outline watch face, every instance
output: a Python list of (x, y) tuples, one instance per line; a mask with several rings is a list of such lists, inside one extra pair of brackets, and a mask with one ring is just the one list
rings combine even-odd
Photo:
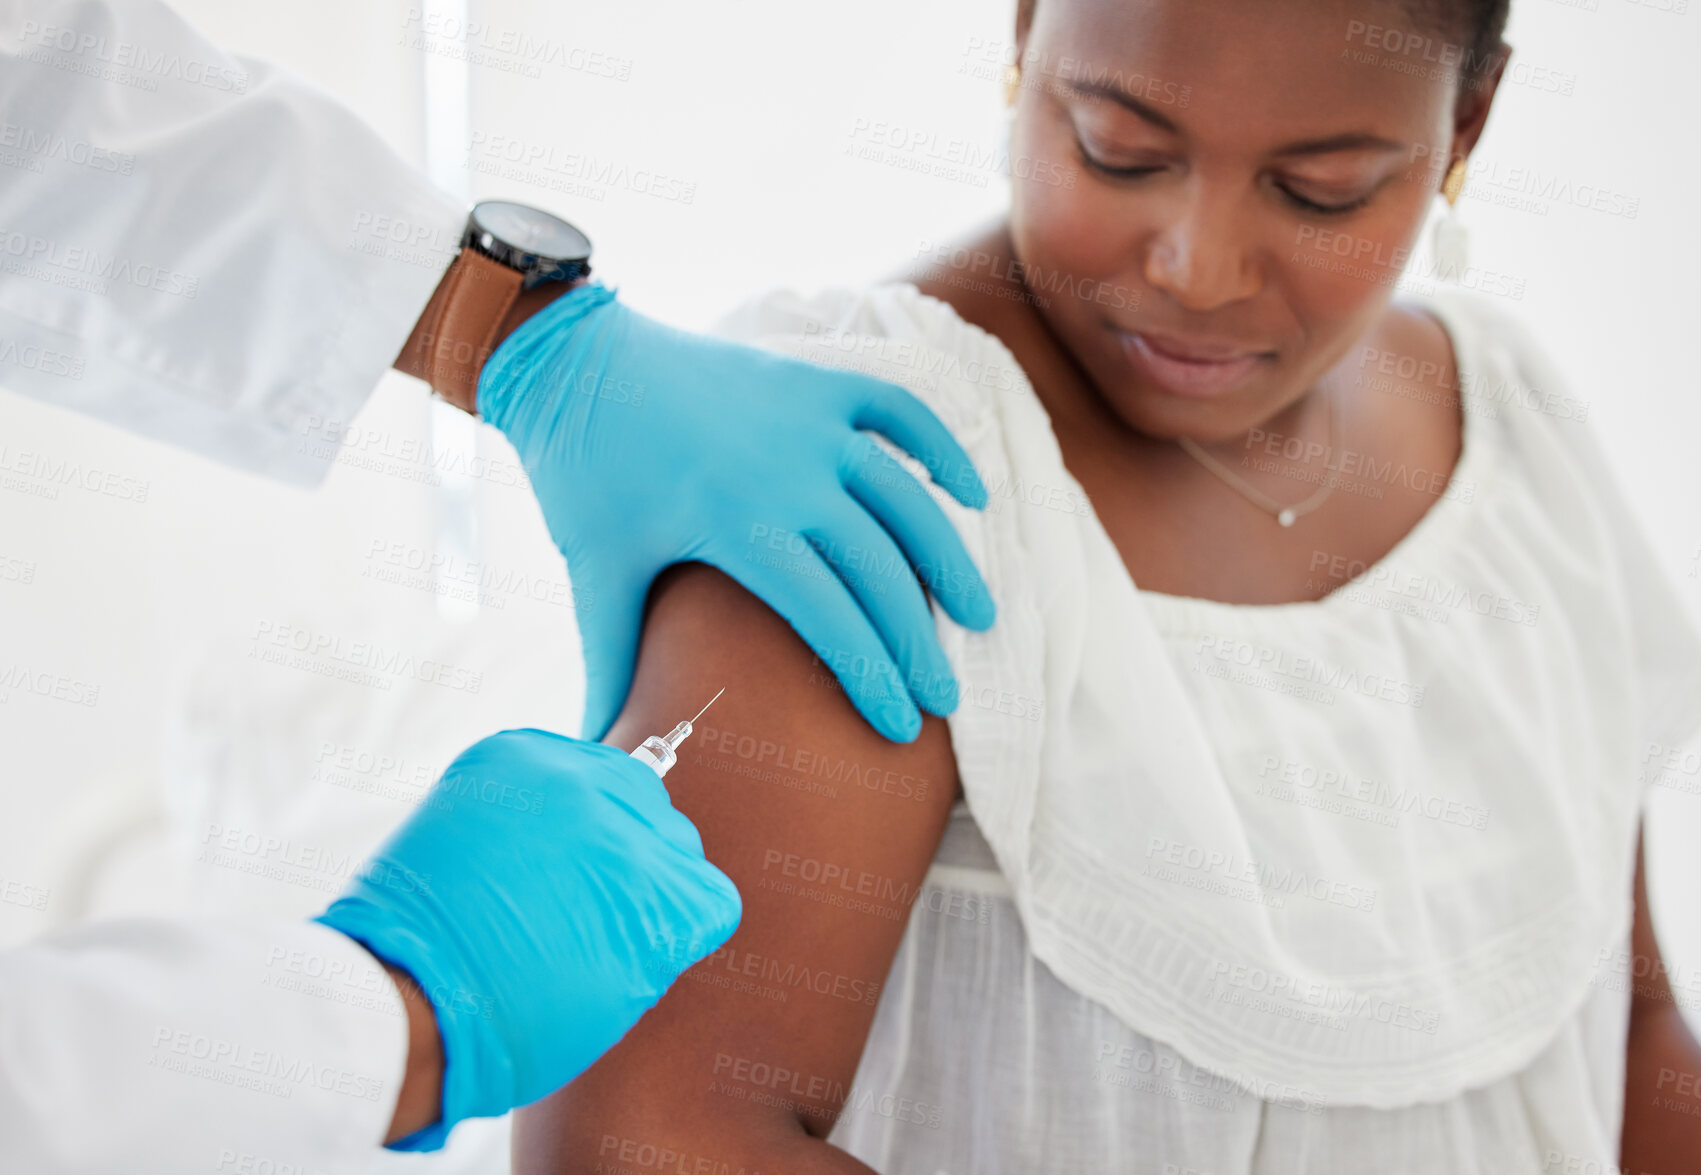
[(577, 260), (589, 257), (590, 243), (583, 233), (567, 222), (536, 208), (506, 201), (485, 201), (475, 206), (472, 216), (479, 229), (495, 238), (495, 243), (506, 245), (516, 251), (549, 260)]

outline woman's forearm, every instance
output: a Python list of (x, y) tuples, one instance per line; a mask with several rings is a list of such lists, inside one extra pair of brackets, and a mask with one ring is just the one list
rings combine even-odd
[(1687, 1175), (1701, 1169), (1701, 1049), (1675, 1003), (1639, 1003), (1632, 1015), (1627, 1045), (1626, 1094), (1621, 1159), (1624, 1175)]
[(731, 1171), (783, 1172), (787, 1175), (878, 1175), (873, 1170), (844, 1151), (804, 1131), (793, 1119), (782, 1121), (767, 1118), (721, 1122), (713, 1131), (695, 1132), (653, 1122), (607, 1121), (594, 1130), (584, 1130), (558, 1111), (545, 1109), (558, 1096), (520, 1112), (513, 1142), (512, 1170), (518, 1175), (577, 1175), (581, 1173), (623, 1171), (653, 1175)]

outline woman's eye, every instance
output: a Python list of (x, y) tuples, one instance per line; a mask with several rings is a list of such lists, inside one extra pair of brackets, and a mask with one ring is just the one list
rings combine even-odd
[(1352, 212), (1366, 205), (1374, 194), (1374, 190), (1348, 200), (1342, 201), (1319, 200), (1306, 197), (1288, 186), (1277, 183), (1278, 189), (1284, 197), (1297, 207), (1306, 212), (1323, 215), (1338, 215)]
[[(1075, 137), (1077, 150), (1083, 164), (1088, 170), (1109, 178), (1123, 180), (1138, 179), (1164, 171), (1165, 166), (1154, 164), (1121, 164), (1108, 161), (1086, 142), (1085, 137), (1077, 133)], [(1343, 200), (1319, 199), (1306, 196), (1287, 184), (1276, 182), (1275, 186), (1285, 199), (1298, 209), (1309, 214), (1327, 216), (1343, 215), (1357, 210), (1367, 204), (1375, 194), (1375, 187), (1361, 195)]]
[(1123, 179), (1141, 178), (1164, 170), (1154, 166), (1141, 166), (1119, 167), (1109, 165), (1083, 154), (1084, 162), (1089, 169), (1109, 177)]
[(1077, 137), (1077, 146), (1083, 165), (1089, 170), (1108, 177), (1120, 179), (1140, 178), (1164, 170), (1161, 166), (1151, 165), (1120, 165), (1111, 163), (1100, 158), (1081, 140)]

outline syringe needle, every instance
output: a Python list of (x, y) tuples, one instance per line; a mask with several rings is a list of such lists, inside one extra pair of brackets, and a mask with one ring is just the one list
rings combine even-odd
[(693, 725), (710, 706), (724, 693), (725, 687), (722, 688), (690, 721)]

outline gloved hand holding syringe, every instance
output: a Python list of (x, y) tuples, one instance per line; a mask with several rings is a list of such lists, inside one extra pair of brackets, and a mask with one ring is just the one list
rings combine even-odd
[(741, 920), (742, 904), (733, 883), (704, 856), (701, 838), (689, 819), (674, 808), (661, 778), (701, 712), (663, 736), (651, 736), (631, 756), (616, 747), (536, 730), (513, 730), (479, 741), (456, 759), (427, 797), (318, 920), (364, 944), (375, 956), (410, 976), (431, 999), (445, 1063), (439, 1121), (396, 1145), (403, 1149), (434, 1149), (466, 1117), (492, 1116), (536, 1100), (565, 1084), (615, 1043), (684, 971), (725, 943)]

